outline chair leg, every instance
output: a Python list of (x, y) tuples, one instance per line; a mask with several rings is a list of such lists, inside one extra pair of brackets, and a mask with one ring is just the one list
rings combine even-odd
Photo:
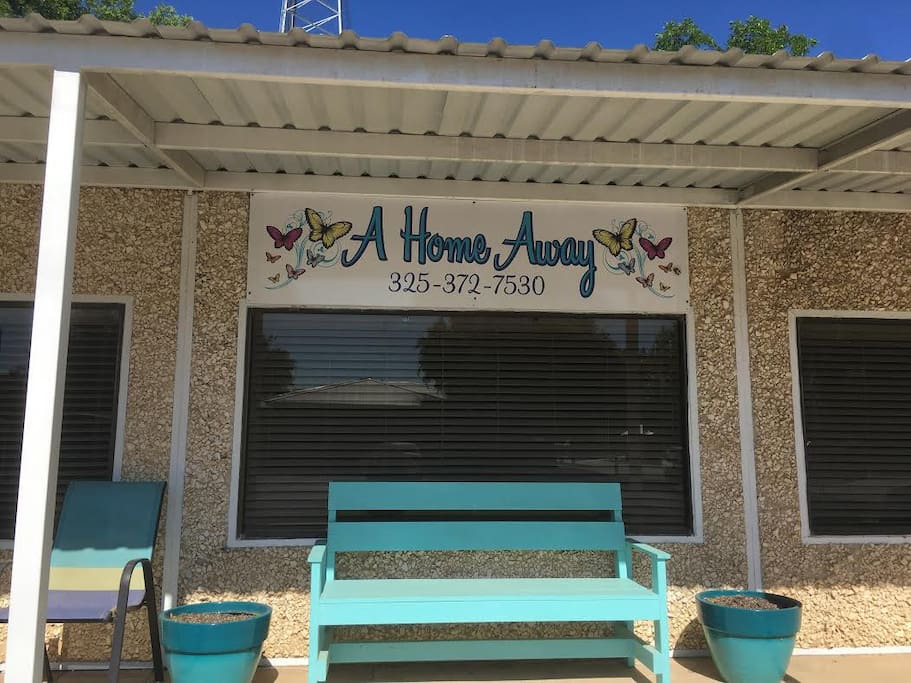
[(48, 683), (53, 683), (53, 678), (50, 665), (49, 658), (46, 646), (45, 645), (44, 654), (44, 670), (45, 680)]
[(109, 683), (118, 683), (121, 662), (126, 618), (125, 604), (123, 609), (117, 609), (113, 622), (114, 627), (111, 659), (109, 673)]
[(156, 683), (163, 683), (164, 677), (158, 618), (157, 601), (153, 582), (147, 592), (146, 606), (149, 625), (150, 640), (155, 678)]

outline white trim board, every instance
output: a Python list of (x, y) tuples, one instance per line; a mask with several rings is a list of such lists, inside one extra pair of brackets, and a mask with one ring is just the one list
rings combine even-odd
[(763, 582), (756, 468), (749, 330), (744, 228), (742, 211), (738, 209), (731, 213), (730, 218), (735, 356), (739, 425), (739, 442), (741, 454), (742, 486), (748, 583), (749, 590), (761, 590)]
[(911, 319), (911, 311), (872, 311), (850, 310), (795, 309), (788, 312), (788, 327), (790, 367), (792, 382), (792, 404), (801, 530), (801, 541), (807, 545), (834, 544), (911, 544), (911, 535), (811, 535), (809, 521), (806, 474), (806, 458), (804, 446), (802, 408), (797, 339), (797, 319), (802, 317), (833, 318), (904, 319)]
[[(242, 539), (238, 537), (239, 486), (244, 398), (248, 311), (252, 309), (279, 308), (283, 309), (294, 308), (279, 304), (250, 305), (245, 299), (238, 306), (238, 327), (235, 384), (235, 406), (233, 426), (232, 459), (228, 521), (227, 548), (312, 547), (319, 539), (310, 538), (294, 539)], [(693, 520), (693, 534), (688, 536), (658, 536), (636, 535), (637, 540), (652, 544), (702, 544), (704, 540), (699, 433), (698, 428), (698, 400), (696, 362), (695, 319), (693, 311), (690, 307), (684, 315), (687, 392), (687, 420), (689, 447), (691, 499)], [(401, 311), (400, 308), (370, 307), (374, 311)], [(312, 307), (300, 310), (319, 310)], [(626, 314), (637, 314), (634, 310)], [(680, 314), (669, 314), (676, 318)]]
[[(86, 303), (119, 304), (124, 306), (124, 311), (120, 365), (120, 377), (118, 391), (118, 402), (117, 421), (115, 434), (112, 481), (120, 481), (122, 473), (125, 438), (125, 431), (130, 369), (130, 356), (132, 344), (132, 337), (134, 298), (129, 295), (83, 295), (73, 294), (72, 303)], [(33, 293), (0, 293), (0, 306), (5, 302), (34, 302)], [(0, 550), (13, 550), (13, 539), (0, 539)]]
[(189, 192), (184, 198), (183, 217), (181, 236), (180, 284), (178, 310), (178, 323), (174, 377), (172, 418), (165, 535), (164, 564), (162, 587), (162, 608), (167, 609), (176, 606), (178, 595), (183, 510), (186, 455), (188, 437), (195, 289), (198, 207), (198, 196)]

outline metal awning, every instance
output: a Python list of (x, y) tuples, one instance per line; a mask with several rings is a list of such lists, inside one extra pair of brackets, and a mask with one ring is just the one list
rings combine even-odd
[(619, 201), (687, 205), (911, 211), (911, 62), (837, 58), (829, 52), (813, 57), (747, 55), (738, 50), (658, 52), (639, 46), (630, 50), (607, 50), (594, 43), (582, 48), (559, 48), (545, 40), (535, 46), (512, 46), (497, 38), (486, 44), (411, 39), (403, 34), (372, 40), (347, 31), (339, 36), (260, 32), (246, 24), (237, 29), (210, 29), (195, 21), (185, 28), (152, 26), (147, 20), (119, 24), (86, 17), (74, 22), (52, 22), (35, 15), (22, 19), (0, 19), (0, 182), (42, 182), (53, 66), (72, 65), (88, 74), (83, 184), (248, 191), (305, 191), (579, 201)]

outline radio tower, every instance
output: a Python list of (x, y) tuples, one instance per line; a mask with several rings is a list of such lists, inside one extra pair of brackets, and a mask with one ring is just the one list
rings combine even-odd
[(282, 10), (280, 30), (286, 32), (294, 28), (300, 28), (307, 32), (329, 35), (336, 35), (341, 33), (343, 29), (342, 18), (342, 0), (282, 0)]

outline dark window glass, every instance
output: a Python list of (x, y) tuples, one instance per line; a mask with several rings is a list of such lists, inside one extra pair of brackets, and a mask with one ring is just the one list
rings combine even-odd
[[(111, 479), (112, 474), (118, 409), (124, 306), (115, 304), (74, 304), (71, 313), (68, 357), (65, 383), (58, 481), (58, 505), (67, 483), (74, 479)], [(11, 539), (14, 533), (25, 405), (32, 318), (32, 304), (0, 303), (0, 538)]]
[(690, 534), (692, 527), (687, 439), (684, 325), (682, 318), (502, 314), (374, 313), (318, 313), (269, 309), (249, 312), (246, 368), (246, 397), (239, 519), (240, 534), (247, 538), (304, 538), (325, 536), (327, 482), (334, 479), (617, 481), (622, 484), (624, 515), (631, 532), (645, 534)]
[(810, 531), (815, 535), (911, 535), (911, 320), (840, 318), (798, 318), (797, 324), (807, 498)]

